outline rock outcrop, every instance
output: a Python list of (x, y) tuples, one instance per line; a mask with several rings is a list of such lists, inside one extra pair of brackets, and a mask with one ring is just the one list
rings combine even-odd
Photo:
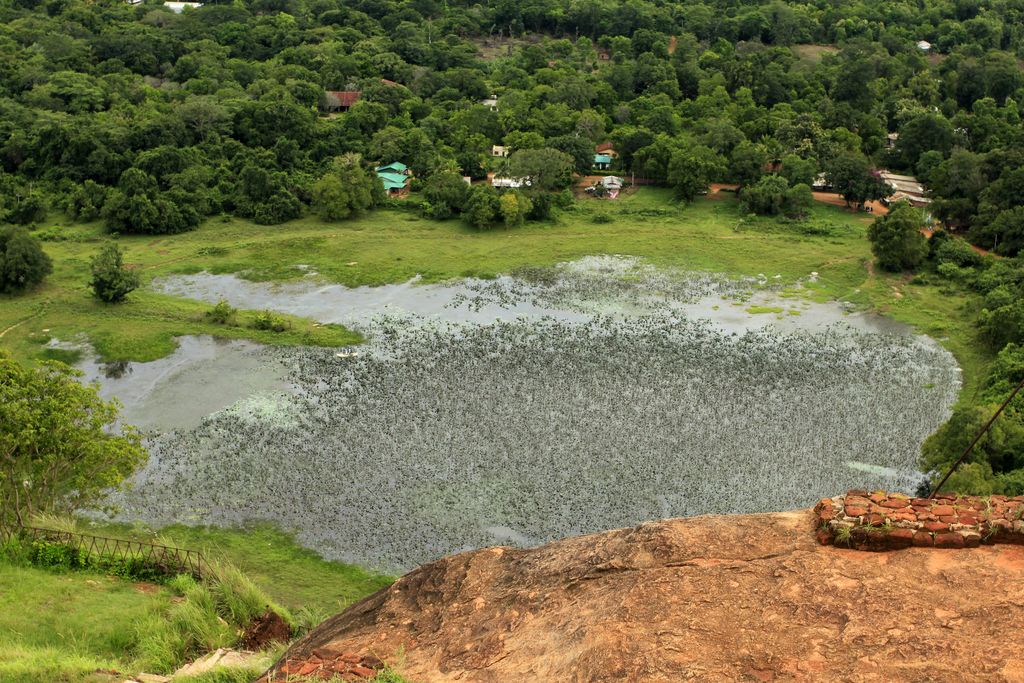
[(424, 566), (327, 621), (292, 646), (263, 680), (271, 680), (284, 662), (301, 665), (335, 653), (381, 658), (417, 682), (450, 681), (737, 681), (1024, 681), (1024, 654), (1016, 638), (1024, 631), (1024, 547), (1003, 545), (954, 550), (914, 547), (881, 554), (820, 545), (815, 537), (816, 516), (810, 511), (740, 516), (710, 516), (645, 523), (637, 527), (566, 539), (533, 549), (492, 548), (452, 556)]

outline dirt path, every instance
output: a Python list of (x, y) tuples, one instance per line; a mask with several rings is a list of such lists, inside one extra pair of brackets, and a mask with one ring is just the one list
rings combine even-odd
[[(819, 202), (843, 208), (852, 213), (861, 213), (860, 211), (849, 206), (840, 194), (816, 191), (812, 193), (814, 199)], [(721, 199), (734, 194), (739, 187), (739, 184), (725, 183), (712, 183), (709, 187), (708, 199)], [(880, 201), (871, 201), (864, 205), (872, 210), (868, 213), (875, 215), (885, 215), (889, 210)]]
[[(843, 208), (852, 213), (861, 213), (861, 211), (850, 206), (840, 194), (816, 191), (811, 193), (816, 201)], [(707, 198), (711, 200), (720, 200), (735, 196), (739, 185), (730, 183), (711, 183), (709, 187)], [(886, 215), (890, 210), (880, 201), (865, 202), (865, 207), (870, 208), (870, 212), (865, 212), (864, 217)], [(970, 244), (971, 248), (979, 254), (996, 258), (1002, 257), (976, 245)], [(922, 234), (929, 239), (935, 230), (925, 227), (921, 229)], [(587, 180), (600, 178), (600, 176), (587, 176)]]
[[(835, 193), (821, 192), (816, 191), (812, 193), (816, 201), (827, 204), (844, 208), (851, 212), (859, 213), (859, 210), (850, 207), (846, 201), (841, 195)], [(888, 213), (888, 209), (881, 201), (869, 201), (864, 206), (871, 209), (869, 213), (876, 215), (884, 215)]]
[(13, 330), (32, 319), (41, 316), (44, 312), (43, 308), (38, 311), (30, 315), (0, 331), (0, 338), (4, 337), (7, 333)]

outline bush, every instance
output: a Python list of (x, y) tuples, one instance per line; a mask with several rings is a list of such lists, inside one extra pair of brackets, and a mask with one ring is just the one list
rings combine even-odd
[(233, 323), (236, 316), (237, 310), (233, 307), (225, 300), (221, 299), (212, 309), (205, 314), (206, 319), (211, 322), (217, 324), (225, 325)]
[(72, 218), (83, 221), (92, 221), (98, 219), (101, 215), (104, 204), (106, 200), (107, 188), (91, 180), (87, 180), (82, 184), (77, 186), (67, 194), (64, 209)]
[(47, 207), (46, 201), (41, 193), (35, 190), (30, 190), (17, 197), (13, 207), (9, 210), (6, 218), (9, 222), (24, 225), (38, 222), (46, 219)]
[[(248, 683), (259, 678), (267, 667), (265, 665), (257, 667), (216, 667), (201, 674), (193, 676), (176, 676), (174, 680), (178, 683)], [(379, 679), (373, 679), (375, 683)]]
[[(546, 220), (551, 217), (552, 207), (556, 205), (564, 209), (568, 208), (572, 206), (571, 192), (567, 190), (555, 195), (546, 192), (536, 193), (532, 195), (532, 204), (527, 215), (527, 220)], [(564, 195), (568, 193), (570, 199), (567, 204)]]
[(935, 259), (938, 264), (951, 263), (964, 268), (973, 268), (982, 266), (985, 262), (984, 256), (975, 251), (965, 240), (953, 238), (946, 238), (939, 243), (935, 251)]
[(275, 603), (240, 571), (230, 566), (212, 563), (203, 581), (197, 582), (189, 576), (177, 576), (166, 584), (185, 599), (174, 605), (167, 614), (153, 616), (138, 623), (138, 655), (149, 670), (170, 671), (190, 657), (222, 647), (229, 647), (237, 643), (240, 634), (253, 620), (268, 610), (278, 613), (291, 626), (295, 621), (287, 611)]
[(139, 275), (135, 272), (124, 267), (123, 262), (123, 254), (120, 248), (114, 243), (109, 243), (91, 260), (92, 279), (90, 283), (96, 297), (107, 303), (117, 303), (123, 301), (131, 291), (137, 289), (140, 283)]
[[(160, 192), (153, 188), (133, 193), (129, 193), (119, 188), (113, 188), (105, 196), (101, 214), (106, 220), (108, 228), (113, 232), (142, 234), (172, 234), (192, 230), (199, 226), (201, 218), (198, 212), (194, 209), (189, 197), (180, 191)], [(138, 169), (129, 169), (128, 173)]]
[(284, 319), (268, 310), (264, 310), (256, 314), (252, 322), (252, 328), (263, 331), (284, 332), (290, 328), (290, 324)]
[(809, 215), (814, 201), (812, 188), (808, 185), (802, 183), (791, 186), (785, 194), (783, 210), (786, 215), (793, 218), (804, 218)]
[(0, 232), (0, 293), (14, 293), (39, 284), (52, 270), (52, 262), (43, 250), (40, 242), (22, 228), (8, 228)]
[(27, 540), (23, 538), (13, 538), (0, 549), (0, 553), (10, 562), (34, 566), (59, 571), (93, 571), (134, 581), (163, 582), (170, 578), (165, 568), (140, 557), (129, 556), (124, 558), (94, 554), (72, 543), (42, 539)]
[(789, 189), (787, 181), (782, 177), (775, 175), (769, 175), (763, 177), (754, 184), (744, 187), (740, 193), (740, 201), (746, 211), (760, 215), (776, 215), (782, 212), (785, 203), (786, 193)]

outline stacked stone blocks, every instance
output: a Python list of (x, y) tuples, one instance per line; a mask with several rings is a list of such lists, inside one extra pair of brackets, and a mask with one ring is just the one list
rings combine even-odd
[(961, 496), (951, 493), (941, 493), (930, 499), (883, 491), (849, 490), (845, 496), (822, 499), (814, 508), (817, 524), (817, 538), (822, 544), (871, 551), (894, 550), (913, 546), (945, 548), (977, 547), (982, 544), (1007, 543), (1024, 544), (1024, 496), (1010, 497), (1000, 495), (984, 496)]

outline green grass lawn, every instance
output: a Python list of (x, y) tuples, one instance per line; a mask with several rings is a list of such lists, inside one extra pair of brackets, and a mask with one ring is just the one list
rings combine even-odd
[(174, 546), (201, 551), (207, 558), (226, 561), (240, 569), (275, 600), (296, 613), (304, 609), (327, 616), (336, 613), (353, 602), (391, 584), (395, 577), (373, 573), (351, 564), (326, 561), (314, 552), (299, 546), (292, 537), (269, 526), (252, 526), (241, 529), (225, 529), (176, 525), (162, 528), (156, 533), (124, 525), (98, 525), (91, 533), (115, 537), (151, 541), (158, 536)]
[[(89, 572), (63, 572), (11, 564), (0, 557), (0, 682), (49, 683), (57, 681), (88, 681), (97, 683), (124, 680), (102, 672), (113, 670), (128, 674), (151, 668), (139, 650), (147, 622), (166, 619), (178, 599), (171, 590), (155, 584), (142, 584)], [(208, 559), (232, 564), (308, 627), (344, 609), (349, 604), (390, 584), (394, 578), (371, 573), (356, 566), (325, 561), (313, 552), (299, 546), (291, 537), (267, 527), (228, 530), (173, 526), (159, 530), (160, 542), (202, 551)], [(123, 525), (96, 525), (80, 522), (79, 530), (111, 537), (154, 541), (155, 533)]]
[(97, 669), (127, 670), (136, 638), (134, 624), (147, 616), (159, 614), (170, 607), (172, 594), (164, 588), (149, 587), (144, 592), (130, 582), (97, 574), (78, 572), (61, 574), (38, 568), (12, 566), (0, 560), (0, 680), (7, 682), (39, 682), (107, 680), (104, 676), (94, 675)]

